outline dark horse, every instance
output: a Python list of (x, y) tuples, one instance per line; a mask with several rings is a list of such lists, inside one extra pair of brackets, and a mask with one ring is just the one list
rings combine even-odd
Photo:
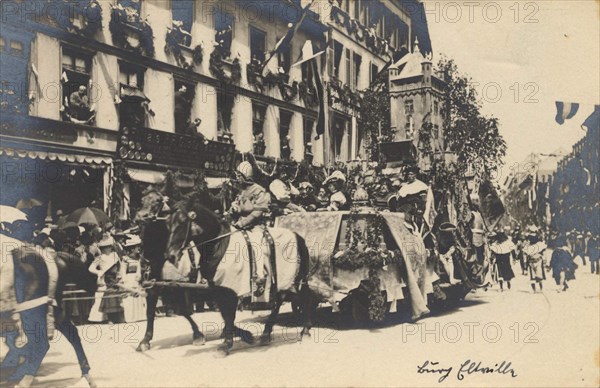
[[(77, 330), (70, 317), (60, 308), (66, 283), (74, 283), (92, 295), (96, 287), (96, 277), (89, 272), (86, 265), (77, 256), (64, 252), (55, 252), (24, 244), (16, 240), (0, 235), (4, 265), (9, 259), (13, 265), (4, 267), (3, 278), (14, 269), (14, 290), (17, 303), (21, 305), (48, 296), (49, 272), (46, 262), (55, 263), (58, 273), (55, 297), (57, 305), (53, 307), (54, 322), (56, 329), (68, 339), (76, 353), (83, 377), (91, 388), (96, 386), (89, 373), (90, 367)], [(0, 367), (3, 371), (2, 375), (12, 372), (6, 379), (10, 381), (19, 381), (19, 387), (30, 386), (49, 348), (47, 325), (48, 303), (33, 303), (31, 308), (24, 308), (20, 313), (20, 326), (5, 320), (11, 312), (1, 312), (4, 323), (0, 334), (6, 337), (9, 350)], [(26, 344), (19, 348), (16, 344), (16, 337), (26, 335)]]
[[(165, 220), (157, 220), (155, 216), (161, 212), (163, 197), (159, 192), (150, 192), (143, 199), (143, 207), (137, 215), (138, 220), (150, 217), (151, 221), (146, 223), (144, 230), (144, 257), (148, 262), (150, 269), (150, 279), (160, 280), (162, 268), (167, 260), (173, 261), (181, 254), (182, 248), (193, 242), (199, 250), (201, 255), (199, 272), (201, 276), (209, 282), (209, 297), (217, 303), (225, 323), (223, 332), (224, 344), (218, 348), (227, 354), (233, 345), (234, 334), (238, 333), (243, 341), (250, 343), (255, 342), (250, 332), (237, 328), (234, 324), (239, 296), (233, 288), (223, 286), (215, 279), (215, 275), (228, 270), (222, 268), (218, 271), (219, 265), (226, 262), (224, 258), (228, 252), (235, 252), (234, 240), (238, 241), (242, 233), (232, 229), (230, 225), (196, 200), (181, 201), (174, 212)], [(274, 241), (289, 248), (286, 252), (292, 252), (289, 257), (277, 257), (275, 273), (279, 274), (284, 265), (297, 265), (293, 287), (284, 291), (276, 285), (272, 309), (261, 337), (261, 345), (270, 342), (272, 329), (276, 321), (281, 304), (287, 300), (295, 301), (299, 305), (304, 307), (304, 326), (300, 338), (310, 335), (312, 303), (310, 291), (307, 284), (308, 264), (308, 250), (303, 239), (291, 231), (283, 230), (283, 234), (291, 237), (288, 242)], [(149, 289), (147, 304), (147, 328), (145, 336), (138, 347), (138, 351), (148, 349), (153, 335), (155, 308), (159, 291)], [(199, 331), (198, 327), (188, 314), (183, 314), (192, 326), (194, 341), (204, 342), (204, 335)], [(174, 292), (178, 294), (177, 298), (184, 300), (183, 290), (175, 288)], [(240, 262), (241, 254), (237, 253), (235, 259), (229, 258), (233, 262)]]

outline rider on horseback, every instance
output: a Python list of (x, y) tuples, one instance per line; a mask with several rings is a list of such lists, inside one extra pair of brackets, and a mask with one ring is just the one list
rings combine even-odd
[(253, 181), (253, 167), (249, 162), (245, 161), (238, 166), (236, 174), (238, 183), (241, 187), (241, 191), (232, 204), (230, 212), (236, 221), (233, 225), (240, 229), (248, 229), (263, 223), (266, 214), (269, 210), (270, 201), (271, 201), (269, 193), (261, 186)]
[[(230, 213), (235, 221), (232, 225), (236, 228), (244, 230), (246, 236), (258, 231), (253, 229), (264, 229), (264, 225), (269, 211), (269, 207), (271, 200), (270, 194), (261, 186), (254, 182), (254, 170), (251, 164), (244, 160), (238, 167), (236, 173), (238, 184), (240, 185), (241, 192), (231, 205)], [(263, 254), (258, 254), (254, 255), (254, 261), (253, 282), (255, 285), (257, 294), (263, 294), (266, 282), (266, 274)], [(260, 231), (261, 235), (264, 230)]]

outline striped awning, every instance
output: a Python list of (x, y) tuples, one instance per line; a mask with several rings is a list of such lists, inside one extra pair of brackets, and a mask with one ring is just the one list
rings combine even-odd
[(112, 158), (101, 156), (94, 156), (73, 154), (39, 151), (32, 151), (20, 150), (9, 148), (0, 147), (0, 155), (5, 155), (11, 157), (16, 157), (34, 159), (66, 162), (93, 165), (110, 165), (112, 162)]

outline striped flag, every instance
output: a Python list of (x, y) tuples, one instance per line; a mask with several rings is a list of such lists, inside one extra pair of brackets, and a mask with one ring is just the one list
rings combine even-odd
[(558, 101), (556, 103), (557, 113), (555, 119), (558, 124), (562, 125), (566, 121), (564, 120), (570, 119), (575, 116), (579, 108), (579, 103), (573, 103)]

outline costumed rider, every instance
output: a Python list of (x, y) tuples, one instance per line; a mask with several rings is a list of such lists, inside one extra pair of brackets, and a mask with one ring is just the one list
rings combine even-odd
[(237, 181), (241, 188), (241, 192), (231, 205), (230, 212), (235, 221), (232, 225), (239, 229), (249, 229), (257, 225), (263, 224), (267, 215), (271, 201), (269, 193), (261, 186), (254, 182), (254, 170), (252, 166), (249, 162), (245, 161), (238, 166), (236, 173)]
[[(271, 196), (263, 187), (254, 182), (254, 170), (252, 165), (247, 161), (243, 161), (238, 167), (236, 172), (237, 182), (239, 184), (241, 191), (237, 198), (233, 202), (229, 212), (234, 220), (233, 227), (242, 230), (247, 240), (249, 235), (257, 234), (256, 240), (262, 239), (265, 229), (265, 223), (268, 219), (271, 201)], [(263, 294), (265, 290), (267, 274), (265, 268), (264, 255), (260, 254), (252, 255), (254, 259), (252, 278), (253, 292), (254, 296), (259, 296)]]
[(332, 211), (349, 210), (350, 206), (349, 202), (346, 196), (342, 191), (342, 187), (346, 181), (346, 178), (342, 172), (336, 169), (330, 176), (326, 178), (322, 185), (326, 187), (330, 194), (329, 200), (329, 204), (324, 210)]

